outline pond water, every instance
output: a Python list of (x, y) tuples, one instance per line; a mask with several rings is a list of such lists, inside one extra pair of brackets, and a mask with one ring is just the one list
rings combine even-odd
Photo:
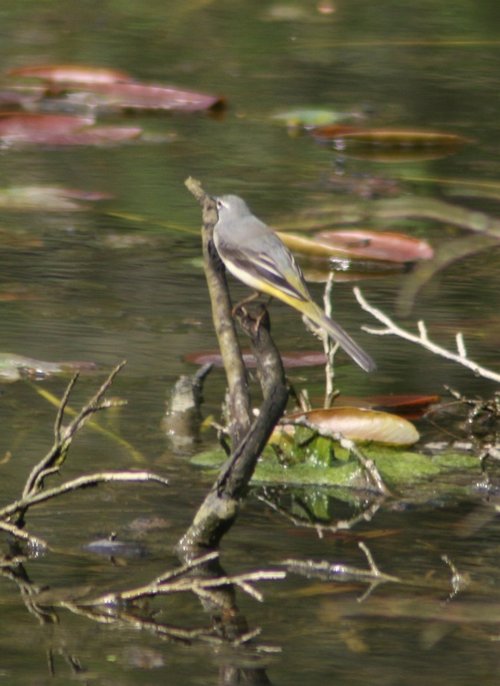
[[(443, 199), (496, 216), (499, 199), (465, 197), (465, 188), (498, 184), (500, 173), (498, 5), (492, 0), (476, 3), (417, 0), (410, 5), (394, 1), (184, 2), (25, 2), (3, 7), (0, 52), (5, 70), (32, 64), (87, 64), (120, 68), (147, 82), (164, 83), (223, 96), (229, 105), (223, 117), (204, 114), (109, 116), (103, 122), (142, 126), (146, 139), (115, 146), (9, 146), (0, 150), (0, 186), (61, 186), (110, 195), (81, 212), (0, 210), (0, 267), (1, 351), (48, 361), (80, 360), (95, 363), (99, 371), (82, 375), (70, 404), (75, 408), (92, 395), (108, 371), (123, 358), (128, 361), (109, 394), (128, 400), (127, 406), (100, 417), (101, 424), (133, 445), (144, 459), (138, 463), (126, 446), (87, 428), (76, 440), (63, 471), (64, 480), (100, 469), (148, 468), (169, 479), (171, 486), (118, 484), (73, 494), (34, 509), (28, 518), (29, 531), (49, 541), (51, 550), (26, 561), (25, 571), (36, 588), (106, 590), (139, 585), (177, 563), (172, 548), (185, 530), (213, 478), (170, 449), (160, 426), (167, 396), (178, 375), (195, 371), (183, 356), (216, 347), (200, 255), (200, 210), (183, 185), (187, 175), (198, 177), (208, 192), (243, 195), (257, 214), (276, 226), (317, 203), (337, 200), (330, 179), (383, 178), (401, 183), (402, 195)], [(497, 683), (500, 672), (496, 608), (498, 526), (478, 484), (469, 485), (470, 497), (433, 501), (422, 494), (422, 505), (396, 502), (345, 535), (318, 538), (313, 529), (300, 529), (252, 496), (223, 544), (222, 561), (228, 574), (269, 567), (285, 558), (309, 558), (367, 568), (357, 542), (366, 541), (380, 569), (402, 581), (381, 586), (360, 603), (366, 584), (338, 584), (290, 575), (284, 583), (261, 583), (265, 603), (238, 597), (251, 628), (262, 627), (261, 641), (280, 650), (263, 659), (201, 644), (179, 645), (130, 626), (100, 623), (60, 608), (46, 622), (31, 608), (24, 580), (0, 574), (1, 630), (0, 679), (10, 684), (65, 684), (74, 679), (91, 684), (224, 683), (223, 665), (231, 663), (266, 667), (269, 680), (277, 684), (440, 684)], [(433, 338), (453, 349), (455, 331), (463, 330), (472, 358), (495, 369), (500, 338), (498, 250), (472, 251), (439, 271), (424, 286), (404, 318), (396, 304), (411, 275), (399, 274), (359, 283), (369, 300), (408, 327), (425, 318)], [(372, 323), (356, 304), (349, 282), (334, 288), (335, 316), (378, 361), (379, 371), (367, 376), (350, 364), (340, 366), (337, 383), (345, 394), (442, 393), (446, 383), (469, 395), (491, 393), (493, 385), (400, 339), (368, 336), (359, 326)], [(306, 135), (292, 136), (271, 115), (310, 106), (365, 113), (370, 126), (440, 130), (472, 139), (452, 156), (387, 163), (340, 155)], [(0, 386), (1, 502), (16, 499), (30, 470), (51, 446), (55, 408), (36, 391), (42, 388), (60, 398), (69, 377), (20, 381)], [(289, 350), (315, 348), (295, 312), (273, 303), (271, 313), (277, 346)], [(405, 219), (388, 227), (427, 239), (436, 248), (469, 234), (449, 223)], [(185, 628), (205, 626), (208, 621), (196, 599), (180, 594), (161, 606), (161, 621)], [(84, 547), (113, 533), (144, 546), (141, 554), (102, 556)], [(225, 384), (221, 370), (215, 370), (206, 385), (204, 412), (218, 417)], [(292, 381), (320, 398), (324, 376), (320, 368), (292, 371)], [(354, 514), (347, 505), (329, 505), (341, 519)], [(232, 282), (235, 298), (246, 291)], [(463, 196), (451, 196), (452, 180)], [(320, 284), (311, 287), (319, 300)], [(206, 446), (216, 438), (206, 433)]]

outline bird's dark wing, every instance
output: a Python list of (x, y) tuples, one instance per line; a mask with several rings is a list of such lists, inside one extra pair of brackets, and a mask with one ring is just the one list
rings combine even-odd
[[(280, 268), (278, 262), (262, 252), (253, 251), (247, 247), (244, 251), (233, 245), (229, 247), (223, 242), (219, 242), (218, 249), (221, 258), (231, 272), (245, 282), (243, 275), (247, 275), (254, 281), (264, 282), (272, 289), (276, 289), (292, 298), (305, 302), (310, 299), (299, 268), (291, 254), (287, 256), (286, 264), (289, 268), (286, 276)], [(270, 291), (262, 288), (265, 293)]]

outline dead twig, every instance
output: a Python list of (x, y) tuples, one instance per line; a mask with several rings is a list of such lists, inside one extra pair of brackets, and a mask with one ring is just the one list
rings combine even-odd
[(361, 327), (367, 332), (377, 336), (394, 335), (421, 346), (427, 350), (446, 359), (456, 362), (469, 369), (476, 375), (500, 383), (500, 374), (483, 367), (468, 357), (464, 340), (461, 332), (456, 333), (456, 341), (457, 353), (453, 352), (435, 343), (429, 338), (424, 321), (418, 321), (418, 335), (407, 331), (394, 323), (385, 313), (369, 304), (362, 294), (359, 288), (355, 287), (353, 290), (356, 298), (363, 309), (368, 312), (386, 327), (378, 329), (366, 326)]
[(263, 570), (231, 576), (203, 577), (190, 575), (193, 571), (218, 557), (216, 550), (205, 555), (201, 556), (186, 563), (174, 570), (165, 573), (159, 576), (151, 582), (140, 587), (117, 593), (110, 593), (82, 603), (86, 605), (107, 605), (133, 601), (143, 598), (182, 592), (191, 592), (202, 597), (209, 591), (223, 587), (235, 585), (258, 601), (264, 600), (262, 594), (253, 587), (250, 582), (269, 580), (280, 580), (286, 577), (286, 573), (280, 570)]
[(90, 416), (101, 410), (123, 405), (124, 401), (102, 400), (104, 395), (112, 384), (114, 379), (126, 363), (122, 360), (112, 371), (95, 394), (64, 430), (62, 425), (64, 414), (71, 393), (80, 375), (76, 374), (70, 381), (62, 398), (56, 418), (54, 428), (55, 441), (52, 447), (42, 460), (33, 468), (26, 481), (22, 494), (23, 499), (27, 497), (32, 493), (43, 489), (44, 479), (58, 470), (65, 460), (73, 438)]
[(318, 577), (325, 580), (333, 580), (344, 583), (360, 582), (369, 584), (367, 591), (357, 600), (362, 603), (374, 589), (380, 584), (390, 582), (397, 583), (401, 583), (401, 579), (392, 575), (386, 574), (379, 569), (374, 560), (367, 546), (363, 542), (359, 542), (359, 547), (367, 558), (369, 569), (363, 569), (342, 564), (325, 561), (318, 562), (311, 560), (286, 559), (281, 562), (289, 571), (308, 577)]
[(45, 480), (50, 476), (59, 472), (66, 458), (73, 439), (89, 418), (98, 411), (124, 404), (120, 401), (104, 400), (104, 395), (126, 362), (121, 362), (112, 371), (95, 394), (83, 407), (66, 428), (63, 427), (63, 419), (71, 394), (79, 375), (74, 376), (69, 383), (61, 401), (54, 424), (54, 443), (50, 450), (31, 471), (25, 482), (21, 497), (0, 509), (0, 530), (7, 532), (17, 539), (28, 542), (37, 547), (47, 547), (46, 541), (29, 533), (24, 530), (24, 521), (27, 510), (31, 507), (72, 491), (95, 486), (100, 483), (119, 482), (137, 482), (152, 481), (164, 485), (168, 483), (166, 479), (146, 471), (106, 471), (82, 476), (50, 489), (45, 488)]
[[(130, 471), (117, 471), (115, 472), (103, 472), (82, 476), (51, 489), (46, 489), (32, 494), (13, 502), (0, 510), (0, 518), (10, 517), (19, 512), (24, 512), (30, 507), (69, 492), (84, 488), (93, 487), (100, 483), (119, 482), (138, 482), (151, 481), (165, 485), (168, 485), (168, 480), (152, 473), (145, 471), (136, 472)], [(4, 523), (0, 523), (0, 528), (3, 528)]]

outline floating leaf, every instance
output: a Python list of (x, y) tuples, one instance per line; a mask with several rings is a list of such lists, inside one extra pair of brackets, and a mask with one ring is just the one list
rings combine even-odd
[(381, 232), (357, 229), (359, 230), (339, 230), (318, 232), (313, 239), (303, 237), (295, 234), (278, 232), (278, 235), (291, 251), (300, 253), (309, 257), (328, 258), (343, 258), (373, 260), (389, 262), (409, 262), (433, 258), (433, 250), (427, 242), (396, 232)]
[[(318, 366), (322, 366), (326, 364), (326, 356), (322, 353), (315, 351), (294, 351), (281, 353), (282, 362), (286, 368), (294, 368)], [(222, 367), (222, 357), (218, 351), (205, 351), (203, 352), (191, 353), (184, 356), (184, 360), (191, 363), (201, 365), (211, 363), (218, 367)], [(252, 351), (246, 350), (242, 352), (245, 365), (249, 368), (256, 368), (256, 362)]]
[(399, 262), (409, 262), (432, 259), (434, 252), (428, 242), (397, 232), (381, 232), (369, 230), (354, 229), (352, 230), (345, 230), (325, 231), (315, 234), (315, 239), (324, 244), (330, 244), (335, 248), (342, 247), (348, 250), (351, 257)]
[(386, 147), (354, 145), (349, 144), (343, 145), (335, 146), (335, 150), (343, 157), (355, 160), (366, 160), (372, 162), (383, 164), (392, 164), (415, 163), (437, 160), (447, 157), (456, 153), (458, 147), (402, 147)]
[(307, 238), (286, 232), (277, 232), (277, 234), (290, 250), (310, 259), (310, 263), (306, 261), (301, 266), (307, 281), (322, 283), (327, 281), (332, 271), (336, 273), (335, 280), (350, 282), (364, 278), (379, 277), (408, 271), (410, 262), (384, 259), (375, 255), (362, 256), (367, 250), (354, 249), (338, 246), (333, 246), (329, 242)]
[(344, 402), (360, 407), (384, 411), (390, 411), (406, 418), (414, 420), (419, 419), (428, 411), (430, 406), (435, 405), (440, 402), (440, 396), (436, 395), (410, 394), (391, 394), (389, 395), (378, 395), (360, 398), (354, 398), (343, 396)]
[(433, 159), (452, 154), (471, 140), (458, 135), (433, 131), (423, 131), (407, 129), (357, 129), (353, 127), (330, 126), (314, 128), (312, 132), (319, 141), (332, 141), (336, 150), (348, 155), (362, 159), (372, 159), (382, 162), (398, 162), (404, 160), (418, 161), (417, 160)]
[(52, 138), (48, 138), (43, 142), (50, 145), (104, 145), (120, 143), (140, 138), (143, 132), (142, 128), (138, 127), (104, 126), (96, 126), (65, 136), (55, 136)]
[(224, 106), (224, 100), (218, 96), (158, 85), (134, 83), (89, 84), (87, 90), (100, 96), (99, 105), (105, 105), (111, 108), (149, 110), (164, 110), (190, 112), (212, 109)]
[(337, 408), (313, 410), (307, 412), (288, 415), (286, 421), (295, 422), (306, 421), (308, 426), (315, 428), (322, 434), (334, 437), (339, 433), (349, 439), (359, 441), (374, 441), (388, 445), (404, 446), (413, 444), (419, 440), (419, 434), (415, 427), (407, 420), (396, 415), (385, 412), (353, 407), (335, 407)]
[(20, 145), (72, 146), (103, 146), (117, 144), (137, 139), (141, 137), (143, 130), (139, 127), (99, 126), (95, 126), (72, 132), (36, 132), (19, 136), (7, 137), (3, 139), (7, 144)]
[[(209, 94), (186, 90), (160, 84), (144, 84), (133, 80), (131, 76), (119, 70), (79, 65), (42, 65), (14, 69), (8, 72), (9, 76), (42, 79), (50, 88), (50, 95), (57, 91), (56, 85), (73, 92), (72, 98), (85, 98), (88, 104), (89, 94), (94, 96), (98, 99), (93, 105), (111, 108), (149, 110), (172, 110), (188, 112), (221, 108), (226, 104), (221, 97)], [(82, 87), (86, 88), (82, 92), (74, 90)]]
[(25, 211), (45, 211), (56, 212), (79, 211), (85, 209), (84, 205), (73, 200), (93, 201), (107, 199), (113, 196), (102, 193), (87, 192), (83, 190), (44, 186), (20, 186), (0, 189), (0, 208), (4, 210)]
[(102, 145), (112, 143), (118, 143), (137, 138), (143, 133), (140, 127), (92, 126), (94, 119), (90, 117), (71, 115), (10, 112), (2, 112), (0, 116), (0, 138), (5, 144), (12, 145), (26, 144), (51, 145)]
[(0, 112), (0, 138), (10, 138), (30, 139), (34, 137), (48, 135), (46, 136), (71, 133), (92, 125), (94, 121), (93, 117), (72, 115), (52, 114), (46, 114), (19, 112), (14, 113), (10, 112)]
[(11, 382), (16, 381), (22, 378), (31, 378), (38, 379), (57, 374), (79, 371), (93, 371), (97, 368), (95, 364), (91, 362), (72, 361), (55, 363), (38, 360), (31, 358), (9, 353), (0, 353), (0, 381), (7, 382)]
[(472, 140), (459, 135), (433, 131), (425, 131), (406, 129), (357, 129), (353, 127), (318, 127), (313, 130), (313, 135), (319, 138), (350, 141), (368, 145), (390, 147), (435, 147), (460, 146)]
[(303, 109), (296, 109), (276, 114), (271, 117), (275, 120), (283, 123), (288, 127), (293, 128), (297, 128), (301, 127), (307, 129), (315, 127), (320, 127), (328, 125), (348, 119), (354, 115), (350, 113), (339, 112), (333, 110), (314, 108), (307, 108)]
[(122, 71), (114, 69), (81, 65), (40, 65), (38, 66), (30, 66), (12, 69), (7, 72), (8, 76), (15, 77), (34, 78), (56, 84), (107, 84), (130, 81), (131, 77), (126, 73)]
[(333, 256), (346, 257), (350, 257), (350, 251), (346, 248), (342, 246), (337, 248), (326, 242), (315, 240), (298, 235), (286, 232), (277, 232), (277, 234), (282, 241), (290, 250), (310, 257), (329, 258)]
[(429, 407), (440, 402), (440, 397), (436, 395), (404, 394), (389, 395), (384, 395), (374, 396), (369, 399), (375, 408), (381, 410), (388, 410), (414, 420), (420, 418), (428, 411)]

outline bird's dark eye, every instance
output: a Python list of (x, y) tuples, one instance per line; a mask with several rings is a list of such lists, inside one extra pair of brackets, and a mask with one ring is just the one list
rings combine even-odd
[(217, 210), (221, 210), (224, 207), (224, 203), (219, 198), (218, 200), (217, 198), (216, 203)]

